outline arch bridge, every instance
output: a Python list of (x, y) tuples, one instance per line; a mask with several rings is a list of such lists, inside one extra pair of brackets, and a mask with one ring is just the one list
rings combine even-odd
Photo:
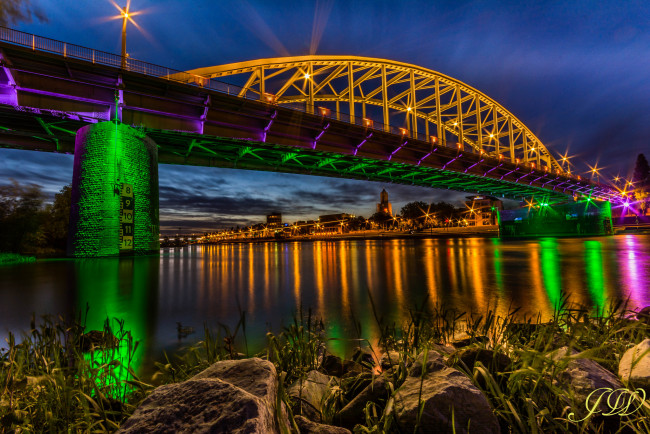
[(204, 86), (211, 79), (232, 81), (237, 78), (241, 87), (237, 96), (261, 100), (322, 115), (348, 122), (442, 146), (458, 147), (496, 159), (503, 158), (513, 163), (534, 164), (538, 168), (564, 173), (564, 169), (531, 130), (500, 104), (480, 91), (456, 79), (432, 70), (409, 64), (383, 59), (348, 56), (305, 56), (262, 59), (195, 69), (175, 77)]
[[(566, 172), (540, 140), (523, 123), (496, 101), (461, 81), (421, 67), (388, 60), (346, 56), (309, 56), (267, 59), (182, 71), (0, 27), (0, 146), (41, 151), (75, 153), (75, 171), (80, 150), (87, 152), (86, 142), (99, 141), (97, 146), (115, 157), (105, 163), (112, 168), (114, 183), (122, 178), (137, 142), (143, 142), (159, 163), (277, 171), (419, 185), (519, 199), (537, 197), (546, 203), (563, 202), (580, 195), (620, 203), (622, 195), (613, 187), (581, 179)], [(133, 149), (118, 158), (119, 136), (126, 136)], [(155, 223), (148, 231), (155, 232), (157, 212), (140, 219)], [(153, 184), (142, 183), (152, 195)], [(111, 184), (108, 192), (119, 191)]]

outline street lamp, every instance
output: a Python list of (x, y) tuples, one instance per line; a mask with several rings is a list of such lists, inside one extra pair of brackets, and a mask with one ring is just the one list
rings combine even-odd
[(127, 0), (126, 6), (122, 7), (119, 6), (113, 1), (110, 2), (117, 8), (120, 13), (120, 15), (112, 18), (121, 18), (123, 22), (122, 26), (121, 39), (121, 68), (124, 69), (126, 68), (126, 61), (127, 57), (126, 46), (126, 35), (127, 21), (130, 21), (134, 26), (142, 31), (142, 30), (138, 25), (132, 18), (142, 12), (131, 12), (130, 7), (131, 0)]
[(127, 21), (129, 17), (129, 11), (130, 2), (127, 2), (127, 6), (121, 9), (122, 12), (123, 22), (121, 38), (121, 68), (124, 69), (126, 65), (126, 35)]

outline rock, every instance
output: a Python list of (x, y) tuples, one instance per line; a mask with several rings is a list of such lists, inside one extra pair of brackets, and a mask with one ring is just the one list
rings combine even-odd
[(295, 404), (292, 408), (293, 414), (299, 414), (304, 416), (313, 421), (318, 422), (322, 421), (321, 405), (324, 397), (328, 392), (331, 382), (338, 384), (338, 379), (329, 376), (315, 370), (311, 370), (307, 375), (305, 379), (296, 381), (287, 391), (288, 395), (294, 399)]
[(463, 348), (468, 346), (472, 344), (484, 344), (489, 343), (489, 338), (485, 336), (467, 336), (466, 334), (462, 334), (456, 339), (451, 344), (456, 348)]
[(230, 360), (218, 362), (191, 378), (191, 380), (212, 379), (221, 379), (254, 395), (260, 397), (265, 397), (274, 396), (277, 389), (276, 381), (277, 377), (275, 369), (272, 363), (258, 358), (250, 358), (241, 360)]
[[(474, 372), (474, 367), (478, 361), (486, 368), (488, 372), (501, 386), (505, 387), (508, 376), (505, 372), (509, 370), (511, 365), (511, 359), (505, 354), (490, 350), (474, 347), (460, 349), (447, 359), (447, 364), (452, 367), (456, 367), (467, 373), (471, 376)], [(484, 389), (487, 387), (487, 379), (484, 375), (480, 374), (476, 377), (480, 387)]]
[[(444, 364), (443, 356), (434, 350), (430, 350), (427, 352), (426, 369), (427, 373), (440, 370), (446, 367), (445, 362)], [(419, 377), (422, 375), (424, 359), (424, 351), (416, 356), (415, 360), (408, 372), (408, 377)]]
[(353, 377), (341, 378), (341, 387), (345, 392), (345, 396), (347, 402), (352, 399), (362, 391), (375, 377), (370, 371), (365, 371)]
[(343, 360), (339, 357), (335, 355), (331, 354), (326, 354), (323, 358), (321, 362), (321, 368), (326, 374), (340, 377), (343, 373)]
[(357, 363), (371, 367), (376, 365), (375, 357), (372, 351), (368, 349), (358, 347), (360, 348), (355, 349), (352, 356), (352, 360)]
[[(623, 381), (628, 382), (635, 386), (644, 388), (650, 394), (650, 339), (645, 339), (644, 341), (626, 351), (621, 359), (619, 364), (618, 375)], [(650, 309), (650, 307), (644, 309)]]
[(360, 372), (362, 370), (361, 366), (353, 361), (348, 360), (344, 360), (337, 356), (330, 354), (326, 354), (322, 360), (320, 369), (328, 375), (332, 376), (341, 377), (345, 374), (351, 371), (356, 371)]
[(435, 350), (441, 354), (444, 355), (449, 355), (455, 352), (456, 348), (450, 345), (447, 345), (435, 343), (431, 345), (431, 349)]
[(356, 424), (365, 422), (364, 414), (364, 410), (368, 402), (378, 403), (382, 399), (387, 399), (390, 394), (386, 384), (387, 382), (386, 378), (383, 376), (376, 376), (371, 383), (365, 388), (355, 397), (336, 415), (335, 420), (341, 425), (352, 430)]
[(380, 366), (383, 370), (387, 370), (399, 364), (400, 356), (398, 352), (394, 351), (388, 351), (382, 355), (379, 362)]
[[(277, 433), (279, 430), (275, 419), (277, 394), (277, 374), (272, 363), (256, 358), (242, 360), (218, 362), (189, 380), (179, 383), (159, 387), (140, 405), (129, 419), (123, 424), (118, 432), (123, 433), (173, 433), (177, 432), (216, 433), (245, 433), (260, 432)], [(280, 422), (288, 429), (289, 425), (288, 420), (284, 419)]]
[(636, 318), (640, 321), (650, 325), (650, 306), (647, 306), (642, 309), (636, 314)]
[[(585, 404), (589, 395), (596, 389), (609, 388), (616, 390), (623, 388), (623, 386), (616, 376), (593, 360), (585, 358), (571, 358), (557, 377), (556, 384), (567, 387), (570, 392), (569, 396), (573, 398), (572, 407), (580, 417), (584, 417), (586, 409)], [(575, 356), (578, 353), (574, 350), (569, 354), (568, 347), (563, 347), (550, 354), (551, 358), (562, 366), (566, 361), (567, 357)], [(602, 412), (606, 412), (610, 410), (606, 398), (599, 403), (599, 408)], [(591, 403), (595, 403), (596, 397), (592, 395)], [(611, 402), (615, 402), (614, 396)]]
[[(444, 368), (426, 373), (423, 379), (416, 377), (408, 377), (402, 386), (396, 391), (395, 400), (396, 418), (401, 432), (414, 432), (419, 412), (420, 396), (424, 404), (424, 409), (420, 420), (419, 433), (449, 433), (455, 429), (455, 433), (499, 433), (499, 424), (487, 400), (465, 375), (453, 368), (443, 367)], [(452, 428), (452, 416), (455, 424)]]
[(300, 431), (300, 434), (352, 434), (349, 430), (345, 428), (322, 424), (315, 423), (306, 418), (302, 416), (296, 416), (295, 419), (297, 425)]
[(369, 370), (364, 368), (364, 366), (358, 363), (350, 361), (344, 361), (344, 373), (341, 377), (342, 379), (355, 377), (364, 372), (369, 372)]

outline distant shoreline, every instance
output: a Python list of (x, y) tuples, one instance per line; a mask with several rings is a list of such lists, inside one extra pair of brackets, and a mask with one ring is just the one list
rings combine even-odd
[(356, 240), (378, 240), (411, 239), (438, 238), (477, 237), (494, 238), (499, 236), (498, 226), (488, 226), (483, 229), (471, 228), (435, 228), (431, 230), (424, 230), (411, 233), (410, 231), (373, 231), (373, 230), (343, 234), (317, 235), (308, 235), (285, 238), (277, 238), (271, 237), (247, 239), (228, 239), (205, 243), (201, 244), (230, 244), (276, 242), (315, 241)]

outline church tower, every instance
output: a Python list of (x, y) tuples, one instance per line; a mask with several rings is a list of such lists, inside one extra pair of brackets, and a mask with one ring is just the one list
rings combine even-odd
[(376, 212), (382, 212), (384, 213), (392, 216), (392, 206), (390, 202), (388, 200), (388, 193), (384, 190), (386, 189), (382, 189), (382, 191), (380, 194), (380, 203), (378, 203), (376, 208)]

